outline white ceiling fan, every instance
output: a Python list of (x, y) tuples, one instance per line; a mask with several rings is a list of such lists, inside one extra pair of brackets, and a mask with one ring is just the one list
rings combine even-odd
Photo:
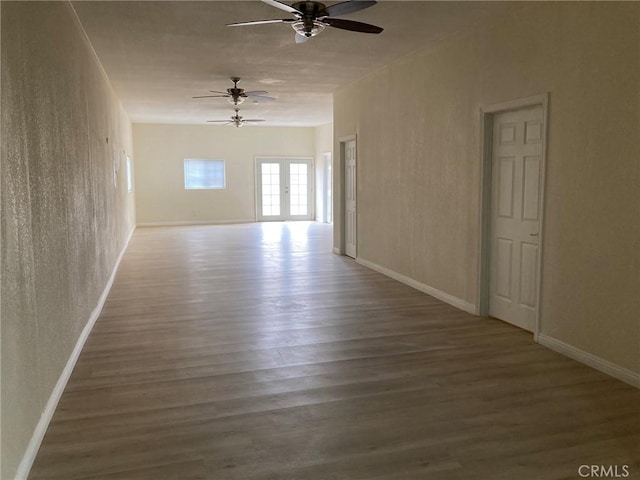
[(239, 110), (235, 108), (235, 115), (231, 116), (230, 120), (208, 120), (207, 123), (221, 123), (225, 125), (233, 125), (237, 127), (237, 128), (241, 127), (246, 124), (261, 122), (266, 121), (262, 119), (245, 119), (239, 115)]

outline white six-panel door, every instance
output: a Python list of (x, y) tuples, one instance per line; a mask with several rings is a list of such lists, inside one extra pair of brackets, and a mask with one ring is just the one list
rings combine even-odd
[(537, 305), (537, 289), (540, 221), (540, 193), (543, 138), (543, 111), (541, 105), (494, 115), (492, 151), (492, 181), (489, 286), (489, 314), (530, 331), (534, 330)]
[(312, 161), (307, 159), (282, 159), (260, 158), (256, 162), (257, 184), (257, 198), (258, 220), (263, 221), (292, 220), (312, 220)]
[(344, 169), (344, 178), (345, 186), (344, 190), (345, 196), (344, 240), (345, 246), (345, 254), (356, 259), (357, 251), (356, 246), (357, 240), (356, 207), (356, 140), (351, 140), (344, 143), (344, 154), (345, 158)]

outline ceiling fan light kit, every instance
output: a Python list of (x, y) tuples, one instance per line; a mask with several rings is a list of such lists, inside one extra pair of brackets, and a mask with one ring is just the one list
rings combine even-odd
[(301, 21), (292, 22), (292, 26), (294, 30), (295, 30), (297, 34), (302, 35), (308, 38), (316, 35), (324, 30), (325, 26), (320, 22), (315, 21), (310, 29), (308, 29), (304, 21), (300, 20)]
[(227, 100), (231, 105), (237, 106), (243, 103), (245, 99), (245, 97), (238, 97), (234, 98), (232, 97), (228, 97)]

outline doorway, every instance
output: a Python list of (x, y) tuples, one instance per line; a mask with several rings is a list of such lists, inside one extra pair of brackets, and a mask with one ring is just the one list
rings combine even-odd
[(312, 166), (312, 160), (301, 158), (263, 158), (256, 158), (257, 208), (257, 217), (259, 221), (309, 220), (313, 219), (312, 198), (313, 191)]
[(539, 306), (541, 275), (542, 232), (547, 96), (541, 96), (492, 107), (483, 111), (483, 121), (485, 148), (483, 168), (483, 216), (482, 274), (480, 314), (492, 316), (537, 334), (539, 327)]

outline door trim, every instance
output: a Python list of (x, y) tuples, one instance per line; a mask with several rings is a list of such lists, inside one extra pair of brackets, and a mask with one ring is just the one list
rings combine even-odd
[[(346, 217), (345, 213), (346, 209), (346, 202), (345, 169), (346, 164), (345, 157), (345, 146), (347, 142), (354, 141), (356, 142), (356, 157), (358, 151), (357, 138), (357, 134), (352, 134), (338, 138), (339, 146), (339, 173), (340, 177), (339, 192), (340, 199), (339, 201), (340, 223), (340, 235), (339, 254), (342, 255), (346, 255), (346, 230), (345, 226), (346, 222)], [(356, 206), (356, 240), (357, 238), (357, 219), (358, 215)], [(336, 221), (335, 214), (335, 208), (334, 211), (334, 226)], [(356, 159), (356, 176), (357, 174), (357, 157)], [(335, 193), (335, 183), (334, 185), (334, 195)], [(357, 256), (357, 247), (356, 249), (356, 258)]]
[(323, 214), (323, 223), (333, 224), (333, 220), (333, 159), (333, 155), (331, 151), (322, 154), (323, 162), (323, 180), (322, 192)]
[(479, 227), (478, 286), (479, 294), (477, 312), (479, 316), (488, 316), (489, 304), (490, 237), (491, 214), (492, 172), (492, 151), (493, 123), (494, 115), (505, 112), (541, 105), (544, 124), (542, 135), (542, 152), (540, 180), (540, 208), (539, 253), (537, 261), (536, 302), (534, 333), (534, 339), (537, 343), (541, 325), (540, 317), (543, 271), (544, 241), (545, 225), (544, 221), (546, 180), (547, 139), (549, 118), (548, 114), (549, 92), (538, 95), (485, 106), (480, 108), (480, 154), (481, 164), (479, 208)]

